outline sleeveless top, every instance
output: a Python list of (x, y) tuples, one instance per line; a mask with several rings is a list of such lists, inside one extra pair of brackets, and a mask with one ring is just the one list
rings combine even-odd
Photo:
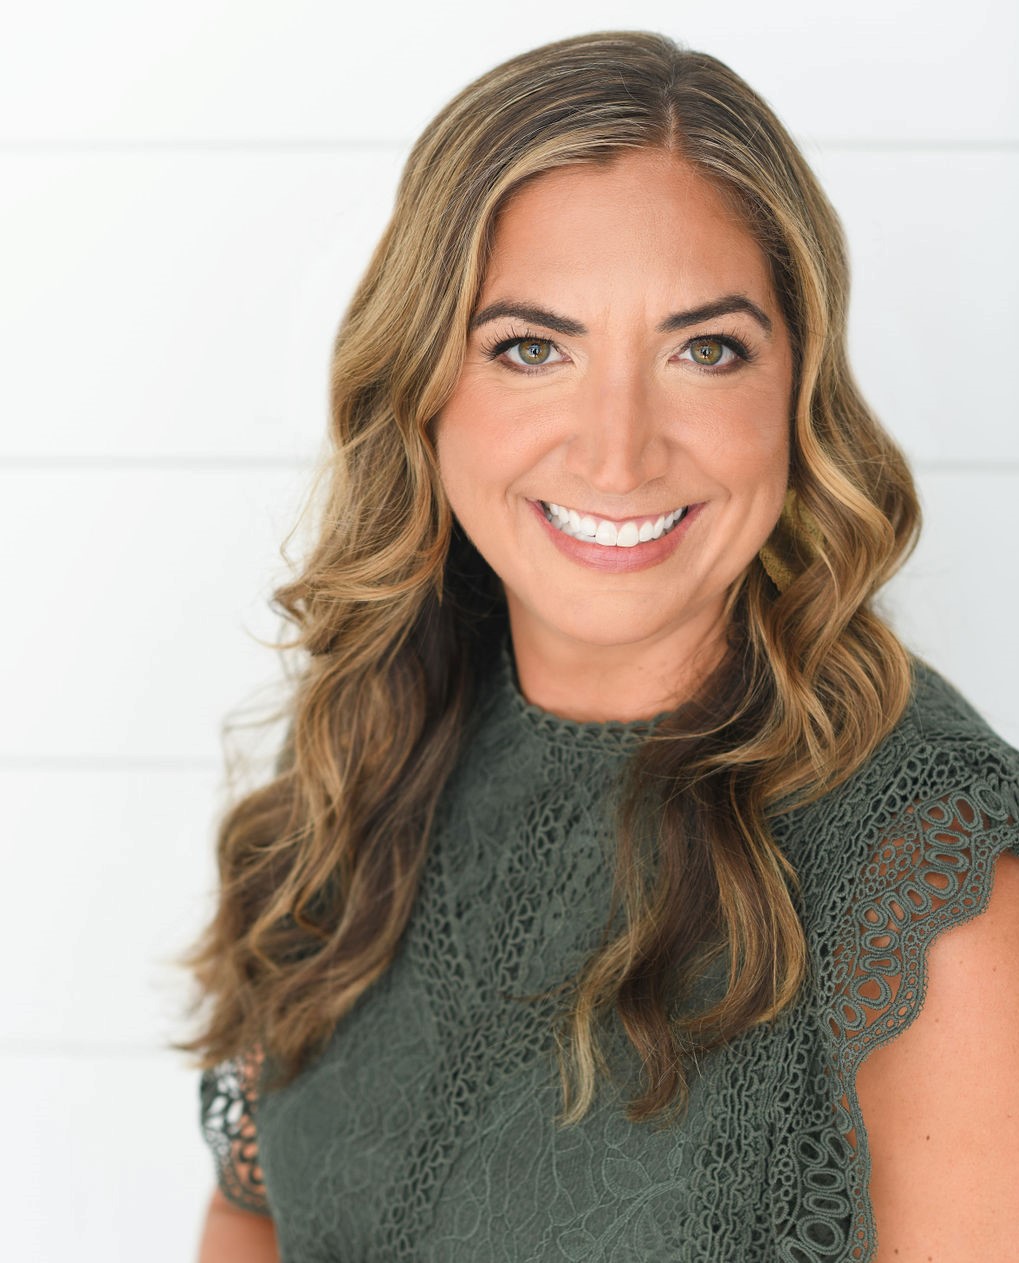
[[(809, 950), (808, 980), (793, 1007), (702, 1058), (692, 1080), (688, 1113), (665, 1128), (624, 1117), (637, 1076), (601, 1077), (594, 1104), (579, 1124), (563, 1128), (553, 1122), (562, 1104), (549, 1006), (514, 999), (573, 978), (598, 943), (609, 913), (613, 848), (610, 804), (627, 756), (653, 721), (579, 722), (560, 718), (525, 701), (506, 644), (475, 713), (469, 740), (440, 799), (415, 907), (393, 963), (338, 1026), (325, 1052), (285, 1088), (259, 1094), (257, 1062), (239, 1059), (202, 1074), (200, 1114), (223, 1194), (240, 1207), (272, 1214), (283, 1263), (545, 1263), (554, 1260), (614, 1263), (814, 1263), (872, 1259), (877, 1241), (869, 1199), (869, 1149), (855, 1088), (855, 1071), (868, 1052), (909, 1026), (924, 1000), (926, 947), (937, 934), (978, 914), (989, 900), (996, 856), (1007, 848), (1019, 855), (1019, 757), (937, 673), (917, 660), (911, 704), (898, 725), (857, 774), (813, 804), (773, 818), (771, 831), (803, 882), (796, 899)], [(607, 1054), (633, 1054), (624, 1034), (609, 1035)]]

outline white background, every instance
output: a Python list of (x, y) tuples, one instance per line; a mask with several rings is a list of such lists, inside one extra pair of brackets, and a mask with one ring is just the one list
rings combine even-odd
[(1019, 743), (1019, 686), (1013, 666), (1019, 502), (1019, 445), (1014, 352), (1019, 212), (1019, 8), (1007, 0), (941, 0), (695, 4), (661, 0), (629, 2), (559, 0), (553, 5), (427, 5), (179, 0), (174, 4), (36, 2), (5, 11), (0, 32), (0, 513), (5, 601), (0, 659), (0, 777), (4, 847), (0, 1059), (5, 1256), (22, 1260), (175, 1262), (192, 1258), (212, 1167), (197, 1130), (196, 1074), (165, 1046), (180, 1031), (181, 979), (169, 964), (209, 913), (214, 819), (224, 791), (220, 727), (229, 712), (261, 698), (280, 674), (274, 654), (257, 643), (280, 633), (266, 599), (287, 572), (278, 550), (294, 519), (324, 427), (328, 347), (338, 319), (387, 217), (403, 156), (431, 115), (470, 78), (516, 52), (564, 35), (623, 26), (658, 29), (726, 60), (771, 102), (804, 146), (847, 226), (854, 264), (853, 353), (861, 385), (916, 465), (928, 519), (923, 545), (887, 597), (892, 618), (909, 643), (945, 672), (1013, 743)]

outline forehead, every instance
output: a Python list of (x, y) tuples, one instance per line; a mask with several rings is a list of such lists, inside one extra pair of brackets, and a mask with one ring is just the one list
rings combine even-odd
[(586, 289), (600, 281), (642, 289), (652, 300), (656, 287), (673, 296), (678, 285), (693, 298), (721, 292), (752, 291), (762, 300), (772, 295), (769, 261), (726, 197), (689, 162), (660, 150), (636, 150), (603, 165), (581, 164), (543, 173), (516, 191), (503, 207), (496, 222), (484, 289), (486, 295), (509, 286), (561, 286), (566, 283)]

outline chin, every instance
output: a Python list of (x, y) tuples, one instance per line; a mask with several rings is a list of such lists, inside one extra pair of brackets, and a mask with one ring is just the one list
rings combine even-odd
[(613, 611), (594, 601), (587, 610), (578, 610), (570, 617), (565, 617), (562, 608), (545, 613), (541, 611), (522, 611), (523, 617), (518, 620), (518, 630), (527, 634), (527, 628), (537, 624), (544, 628), (544, 632), (582, 646), (608, 649), (635, 646), (667, 636), (670, 630), (678, 630), (681, 618), (669, 623), (662, 620), (660, 611), (656, 617), (642, 616), (633, 609)]

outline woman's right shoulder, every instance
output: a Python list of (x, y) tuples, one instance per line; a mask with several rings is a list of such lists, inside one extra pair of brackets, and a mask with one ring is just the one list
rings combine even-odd
[(256, 1117), (259, 1097), (259, 1081), (264, 1059), (259, 1051), (250, 1055), (227, 1060), (202, 1072), (200, 1083), (200, 1116), (203, 1135), (214, 1159), (218, 1190), (234, 1208), (263, 1215), (269, 1212), (260, 1160)]

